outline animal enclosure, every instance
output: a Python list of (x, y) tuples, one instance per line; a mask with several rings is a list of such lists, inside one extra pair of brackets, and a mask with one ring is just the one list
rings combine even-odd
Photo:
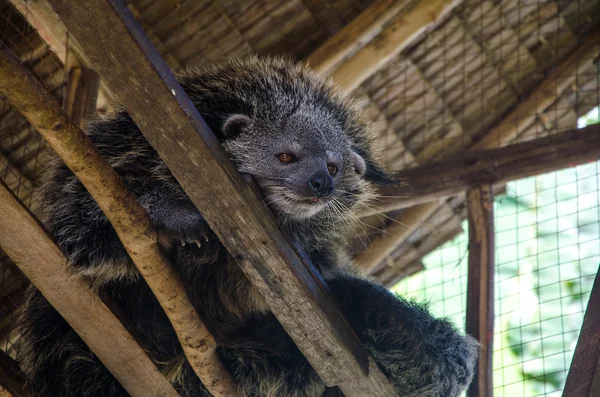
[[(130, 0), (123, 2), (171, 70), (202, 65), (222, 58), (249, 55), (286, 55), (309, 64), (322, 74), (330, 75), (354, 99), (364, 115), (381, 134), (377, 141), (385, 165), (406, 179), (402, 185), (381, 191), (381, 199), (364, 209), (351, 246), (358, 269), (401, 294), (430, 300), (438, 314), (451, 317), (462, 330), (468, 320), (484, 345), (479, 371), (468, 396), (596, 396), (599, 350), (586, 359), (574, 352), (588, 304), (600, 260), (600, 196), (598, 107), (600, 103), (600, 2), (593, 0), (352, 1), (260, 0), (178, 1)], [(93, 73), (103, 67), (90, 60), (89, 43), (51, 10), (60, 1), (30, 0), (0, 0), (0, 41), (75, 120), (84, 123), (91, 112), (109, 112), (115, 97), (110, 76)], [(0, 179), (34, 215), (41, 217), (40, 207), (32, 193), (47, 166), (48, 144), (6, 98), (0, 96)], [(30, 280), (0, 248), (0, 385), (20, 397), (19, 338), (14, 322)], [(484, 261), (472, 259), (475, 244), (465, 233), (477, 220), (493, 230), (470, 235), (488, 244), (476, 254)], [(493, 187), (493, 196), (470, 201), (465, 192), (487, 187)], [(577, 386), (588, 385), (584, 392), (566, 379), (588, 373), (578, 368), (590, 367), (592, 376), (577, 378)], [(340, 357), (351, 361), (353, 349), (339, 348)], [(572, 355), (580, 373), (568, 375)], [(467, 215), (480, 203), (484, 215)], [(490, 205), (493, 200), (494, 221), (490, 226)], [(478, 299), (467, 299), (469, 287)], [(339, 379), (345, 374), (319, 374)], [(345, 336), (335, 340), (343, 347)], [(326, 314), (322, 324), (330, 324)]]

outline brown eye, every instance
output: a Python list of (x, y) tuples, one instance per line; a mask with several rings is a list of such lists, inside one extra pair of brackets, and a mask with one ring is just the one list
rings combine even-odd
[(328, 166), (328, 170), (331, 176), (336, 174), (338, 170), (336, 166), (332, 164), (329, 164)]
[(290, 163), (295, 161), (296, 159), (296, 157), (294, 155), (286, 153), (283, 153), (277, 156), (280, 162), (285, 163)]

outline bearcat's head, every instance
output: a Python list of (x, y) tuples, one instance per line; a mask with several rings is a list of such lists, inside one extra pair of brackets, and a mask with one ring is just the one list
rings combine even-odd
[(390, 178), (377, 162), (372, 147), (373, 137), (365, 123), (361, 121), (349, 100), (343, 97), (329, 81), (319, 78), (305, 66), (279, 58), (250, 58), (227, 61), (215, 64), (204, 70), (190, 70), (179, 76), (180, 81), (209, 125), (222, 141), (225, 148), (241, 172), (251, 174), (262, 188), (268, 204), (281, 217), (298, 220), (320, 217), (337, 217), (356, 210), (373, 196), (375, 185), (390, 182)]

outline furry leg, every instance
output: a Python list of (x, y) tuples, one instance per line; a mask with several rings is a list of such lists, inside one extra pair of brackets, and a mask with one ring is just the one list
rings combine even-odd
[(24, 371), (28, 377), (27, 390), (32, 397), (125, 397), (129, 395), (89, 349), (67, 323), (35, 288), (31, 287), (27, 293), (27, 298), (25, 315), (20, 319), (21, 323), (22, 340), (20, 346), (20, 361)]
[(392, 381), (398, 392), (398, 396), (407, 397), (456, 397), (468, 386), (472, 379), (477, 357), (478, 344), (472, 337), (459, 335), (452, 324), (446, 320), (434, 318), (423, 305), (407, 301), (394, 295), (381, 286), (368, 281), (347, 275), (339, 275), (327, 281), (345, 316), (384, 373)]

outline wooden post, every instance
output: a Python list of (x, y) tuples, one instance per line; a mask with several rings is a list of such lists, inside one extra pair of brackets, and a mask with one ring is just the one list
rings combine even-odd
[(494, 309), (494, 227), (493, 194), (491, 185), (481, 185), (467, 191), (469, 234), (469, 254), (467, 299), (466, 332), (476, 338), (481, 343), (479, 362), (476, 375), (467, 392), (467, 397), (492, 397), (492, 371)]
[(218, 357), (214, 338), (200, 319), (189, 299), (181, 282), (157, 241), (157, 234), (146, 211), (127, 190), (123, 182), (105, 159), (100, 156), (90, 140), (75, 123), (71, 121), (54, 99), (9, 50), (0, 41), (0, 91), (15, 109), (19, 111), (40, 134), (88, 190), (111, 223), (132, 260), (165, 311), (178, 337), (188, 361), (205, 386), (215, 397), (235, 395), (237, 388)]
[(587, 307), (583, 323), (563, 393), (563, 397), (600, 397), (600, 268), (599, 268)]
[(100, 85), (100, 77), (98, 73), (91, 69), (84, 67), (74, 67), (70, 69), (68, 76), (68, 82), (65, 99), (64, 98), (63, 107), (67, 115), (76, 123), (83, 127), (91, 117), (95, 115), (97, 99)]
[(85, 342), (106, 367), (133, 397), (145, 397), (149, 395), (165, 397), (177, 397), (177, 393), (115, 316), (83, 280), (74, 277), (67, 271), (66, 258), (34, 216), (23, 206), (4, 184), (0, 183), (0, 246)]

